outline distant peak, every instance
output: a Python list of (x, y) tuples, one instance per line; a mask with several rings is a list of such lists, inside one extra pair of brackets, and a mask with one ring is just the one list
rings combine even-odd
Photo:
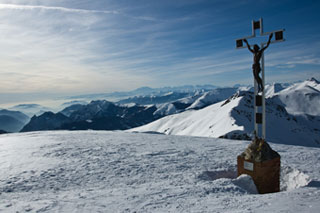
[(320, 84), (320, 82), (316, 79), (313, 77), (308, 81), (313, 81), (318, 84)]
[(106, 100), (92, 100), (90, 103), (90, 105), (97, 104), (107, 104), (112, 103)]
[(145, 86), (146, 87), (142, 87), (135, 89), (136, 92), (145, 91), (152, 91), (153, 89), (149, 87)]

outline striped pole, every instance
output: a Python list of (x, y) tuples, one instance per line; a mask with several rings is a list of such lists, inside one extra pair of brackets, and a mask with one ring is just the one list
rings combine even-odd
[[(266, 138), (266, 112), (265, 95), (265, 91), (264, 89), (260, 95), (258, 92), (258, 85), (255, 79), (254, 80), (254, 129), (255, 137), (262, 138), (264, 141)], [(263, 21), (261, 17), (258, 21), (252, 21), (252, 35), (250, 36), (244, 37), (236, 40), (236, 48), (238, 49), (242, 48), (246, 48), (246, 46), (244, 46), (243, 41), (245, 38), (246, 40), (257, 37), (256, 36), (256, 30), (260, 29), (260, 37), (264, 36), (268, 36), (272, 33), (274, 33), (274, 40), (269, 43), (273, 43), (285, 41), (283, 37), (283, 35), (284, 29), (274, 31), (265, 33), (263, 30)], [(265, 66), (264, 53), (262, 53), (261, 60), (261, 68), (262, 74), (261, 72), (262, 82), (263, 88), (265, 88)], [(261, 49), (268, 43), (264, 42), (260, 44)]]

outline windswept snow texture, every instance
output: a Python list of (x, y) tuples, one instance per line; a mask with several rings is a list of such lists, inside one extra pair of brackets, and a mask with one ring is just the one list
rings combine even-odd
[(281, 179), (282, 192), (262, 195), (256, 194), (256, 190), (250, 177), (244, 175), (236, 178), (236, 156), (246, 148), (249, 142), (209, 138), (157, 135), (151, 134), (96, 131), (60, 131), (56, 132), (40, 132), (0, 135), (0, 212), (319, 212), (320, 206), (319, 198), (320, 194), (320, 148), (315, 148), (274, 144), (270, 145), (282, 155), (282, 165), (283, 169)]

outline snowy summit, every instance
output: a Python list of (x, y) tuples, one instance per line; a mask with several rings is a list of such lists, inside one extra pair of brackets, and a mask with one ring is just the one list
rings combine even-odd
[(4, 135), (0, 135), (0, 170), (0, 212), (318, 212), (320, 208), (320, 167), (319, 160), (320, 152), (319, 148), (313, 148), (289, 145), (271, 144), (273, 148), (279, 152), (282, 157), (281, 171), (281, 192), (261, 195), (257, 194), (255, 186), (249, 176), (236, 177), (236, 156), (244, 150), (249, 142), (199, 137), (173, 136), (151, 134), (97, 131), (57, 131), (53, 132), (38, 132)]

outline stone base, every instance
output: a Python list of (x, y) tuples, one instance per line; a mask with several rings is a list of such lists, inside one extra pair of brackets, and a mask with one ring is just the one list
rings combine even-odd
[(246, 174), (251, 176), (256, 186), (258, 191), (260, 194), (269, 193), (279, 192), (280, 190), (280, 157), (277, 157), (273, 159), (264, 161), (262, 162), (257, 162), (250, 160), (245, 160), (243, 156), (238, 156), (237, 159), (238, 177), (242, 174)]

